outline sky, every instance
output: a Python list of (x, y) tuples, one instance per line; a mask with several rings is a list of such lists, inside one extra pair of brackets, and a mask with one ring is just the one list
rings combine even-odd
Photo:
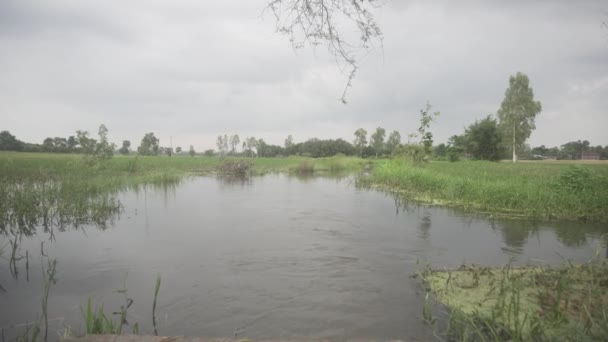
[(22, 141), (41, 143), (47, 137), (66, 137), (81, 129), (96, 132), (100, 123), (108, 126), (110, 139), (118, 144), (127, 138), (136, 148), (146, 132), (154, 132), (164, 146), (194, 146), (197, 151), (214, 148), (218, 134), (262, 137), (268, 143), (281, 144), (289, 133), (297, 143), (313, 137), (353, 139), (355, 130), (360, 127), (371, 133), (377, 126), (400, 131), (402, 138), (417, 130), (420, 110), (428, 101), (440, 115), (431, 127), (437, 143), (443, 142), (473, 122), (499, 110), (510, 76), (520, 71), (528, 75), (536, 98), (543, 106), (528, 144), (554, 146), (583, 138), (595, 145), (608, 145), (608, 29), (601, 26), (608, 18), (607, 1), (421, 1), (387, 0), (373, 12), (383, 34), (382, 43), (358, 53), (360, 69), (348, 93), (346, 105), (339, 101), (348, 76), (322, 46), (293, 49), (287, 37), (277, 33), (273, 15), (264, 9), (268, 0), (155, 0), (121, 1), (58, 0), (49, 1), (1, 0), (0, 11), (0, 130), (8, 130)]

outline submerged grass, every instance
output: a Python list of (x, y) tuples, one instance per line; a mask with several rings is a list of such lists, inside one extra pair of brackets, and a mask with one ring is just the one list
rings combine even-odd
[(553, 163), (498, 163), (475, 161), (453, 163), (445, 162), (433, 162), (420, 166), (415, 166), (402, 160), (395, 160), (377, 162), (370, 176), (359, 178), (359, 184), (381, 188), (399, 193), (404, 197), (433, 204), (456, 206), (461, 208), (505, 216), (552, 219), (586, 220), (604, 222), (608, 222), (608, 164), (598, 164), (574, 165)]
[[(422, 274), (428, 293), (432, 293), (435, 299), (449, 309), (447, 323), (442, 327), (435, 326), (439, 337), (446, 340), (500, 341), (507, 340), (519, 341), (540, 340), (564, 341), (575, 340), (608, 340), (608, 262), (596, 260), (580, 265), (566, 264), (556, 267), (546, 267), (532, 266), (513, 268), (509, 265), (502, 268), (463, 266), (456, 270), (425, 270)], [(428, 309), (423, 308), (423, 313), (428, 321)]]

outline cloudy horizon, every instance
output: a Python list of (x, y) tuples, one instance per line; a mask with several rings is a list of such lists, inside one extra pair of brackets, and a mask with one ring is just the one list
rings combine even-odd
[(298, 143), (312, 137), (354, 139), (353, 132), (361, 126), (371, 133), (377, 126), (406, 135), (418, 127), (419, 111), (428, 100), (441, 115), (431, 129), (437, 143), (446, 142), (449, 136), (462, 133), (464, 127), (498, 110), (511, 76), (520, 71), (528, 75), (536, 98), (544, 106), (528, 144), (554, 146), (585, 138), (595, 145), (608, 145), (608, 112), (608, 29), (602, 27), (608, 6), (600, 1), (508, 2), (489, 1), (433, 2), (388, 0), (374, 15), (384, 34), (383, 47), (374, 49), (361, 58), (359, 72), (349, 92), (346, 106), (339, 101), (347, 77), (323, 48), (293, 50), (287, 38), (276, 33), (273, 15), (262, 12), (267, 0), (102, 2), (67, 0), (45, 2), (8, 0), (0, 3), (0, 75), (1, 130), (8, 130), (22, 141), (40, 143), (47, 137), (67, 137), (79, 129), (96, 132), (101, 122), (108, 127), (110, 140), (118, 144), (127, 139), (135, 149), (146, 132), (154, 132), (167, 147), (171, 136), (173, 147), (194, 145), (197, 150), (214, 149), (217, 135), (232, 134), (262, 138), (268, 143), (281, 145), (289, 133)]

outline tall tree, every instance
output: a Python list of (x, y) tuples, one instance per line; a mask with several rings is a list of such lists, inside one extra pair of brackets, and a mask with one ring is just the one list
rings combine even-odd
[(160, 150), (159, 143), (159, 139), (155, 137), (154, 133), (150, 132), (150, 133), (145, 134), (141, 141), (140, 145), (138, 148), (138, 153), (142, 155), (158, 155)]
[(123, 140), (122, 145), (123, 146), (119, 149), (119, 153), (123, 154), (124, 155), (128, 155), (130, 151), (130, 148), (131, 144), (129, 140)]
[(512, 158), (513, 162), (517, 162), (517, 150), (522, 147), (535, 128), (535, 119), (541, 110), (541, 102), (535, 101), (533, 91), (529, 84), (529, 79), (525, 74), (518, 72), (515, 76), (511, 76), (509, 80), (509, 87), (505, 93), (505, 97), (498, 112), (499, 123), (505, 137), (505, 141), (509, 141), (512, 149)]
[(68, 149), (69, 149), (72, 153), (78, 144), (78, 142), (74, 135), (68, 137), (67, 142)]
[(108, 134), (108, 130), (105, 124), (101, 124), (98, 130), (98, 134), (99, 140), (95, 147), (95, 156), (100, 160), (110, 159), (113, 155), (115, 146), (114, 144), (109, 142), (107, 135)]
[(254, 156), (254, 150), (255, 148), (257, 152), (258, 142), (258, 140), (254, 137), (247, 137), (245, 141), (247, 153), (248, 154), (252, 157)]
[(194, 149), (193, 145), (190, 145), (189, 150), (189, 155), (192, 157), (194, 157), (196, 153), (195, 149)]
[(293, 138), (291, 134), (289, 135), (288, 135), (284, 142), (284, 145), (285, 149), (288, 149), (294, 145)]
[(221, 156), (222, 155), (224, 154), (224, 148), (223, 150), (224, 144), (223, 135), (218, 135), (217, 139), (216, 140), (216, 145)]
[(230, 137), (230, 139), (231, 153), (234, 154), (236, 153), (236, 150), (240, 142), (240, 138), (238, 134), (235, 134)]
[(386, 145), (387, 149), (390, 154), (394, 153), (397, 147), (400, 145), (401, 141), (401, 137), (399, 132), (395, 130), (396, 131), (391, 132), (387, 140)]
[(354, 134), (355, 136), (354, 143), (355, 149), (356, 147), (359, 151), (359, 155), (363, 157), (363, 150), (367, 144), (367, 131), (362, 128), (357, 129)]
[(371, 135), (371, 144), (374, 149), (374, 150), (376, 157), (380, 154), (382, 154), (384, 149), (384, 141), (386, 133), (385, 129), (381, 127), (377, 127), (375, 132)]

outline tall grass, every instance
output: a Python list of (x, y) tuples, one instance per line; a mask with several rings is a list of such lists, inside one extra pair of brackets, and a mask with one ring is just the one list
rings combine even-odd
[(591, 164), (574, 168), (570, 165), (564, 164), (523, 163), (460, 162), (456, 163), (440, 162), (433, 162), (417, 167), (401, 160), (391, 160), (378, 163), (370, 176), (359, 179), (359, 184), (366, 186), (374, 186), (396, 192), (407, 198), (435, 204), (449, 205), (498, 215), (530, 217), (553, 219), (587, 220), (608, 222), (608, 165)]

